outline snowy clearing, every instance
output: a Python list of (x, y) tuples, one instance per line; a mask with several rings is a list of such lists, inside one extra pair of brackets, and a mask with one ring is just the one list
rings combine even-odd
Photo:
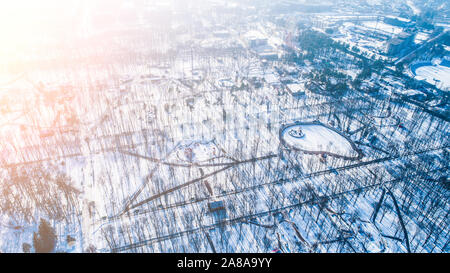
[(431, 84), (435, 84), (439, 88), (447, 91), (450, 87), (450, 67), (434, 64), (436, 65), (428, 64), (430, 65), (425, 65), (417, 67), (413, 72), (415, 74), (416, 78), (420, 80), (424, 80)]
[[(285, 127), (281, 133), (282, 140), (289, 146), (306, 152), (315, 153), (327, 153), (335, 156), (352, 158), (358, 156), (358, 152), (354, 148), (351, 142), (343, 136), (329, 128), (320, 124), (314, 124), (297, 124)], [(301, 136), (291, 133), (299, 130), (300, 129), (302, 133)]]

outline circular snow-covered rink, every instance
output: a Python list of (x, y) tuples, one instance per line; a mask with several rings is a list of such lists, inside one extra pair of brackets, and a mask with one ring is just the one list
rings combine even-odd
[(445, 90), (450, 90), (450, 68), (442, 62), (440, 64), (434, 63), (428, 62), (430, 63), (422, 63), (414, 65), (410, 68), (417, 80), (424, 80), (429, 83), (435, 85), (439, 88)]
[(303, 123), (297, 123), (283, 126), (280, 131), (280, 140), (282, 144), (292, 149), (311, 154), (324, 154), (351, 160), (359, 159), (363, 156), (361, 152), (350, 139), (334, 129), (319, 122), (307, 122)]

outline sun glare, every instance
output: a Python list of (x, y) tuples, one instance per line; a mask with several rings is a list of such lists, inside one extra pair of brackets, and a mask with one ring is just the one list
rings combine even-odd
[[(449, 174), (450, 0), (0, 0), (0, 252), (114, 253), (181, 252), (197, 253), (212, 252), (286, 253), (367, 252), (449, 252)], [(245, 261), (226, 264), (231, 270), (248, 267)], [(194, 270), (183, 253), (185, 263), (176, 267)]]
[(70, 0), (66, 1), (51, 0), (31, 1), (20, 0), (18, 1), (2, 1), (0, 8), (0, 52), (2, 58), (1, 63), (16, 61), (25, 58), (41, 46), (49, 42), (64, 36), (71, 27), (73, 16), (76, 11), (77, 1)]

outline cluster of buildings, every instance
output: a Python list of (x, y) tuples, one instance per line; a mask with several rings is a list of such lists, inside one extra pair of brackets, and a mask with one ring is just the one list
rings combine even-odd
[(416, 32), (414, 31), (404, 31), (395, 36), (387, 42), (386, 53), (391, 56), (396, 55), (400, 53), (404, 50), (410, 47), (413, 43), (415, 38)]
[(260, 32), (255, 30), (251, 30), (244, 35), (244, 38), (247, 44), (247, 47), (253, 51), (260, 57), (267, 60), (277, 60), (278, 58), (278, 52), (275, 47), (269, 44), (268, 39), (268, 38)]

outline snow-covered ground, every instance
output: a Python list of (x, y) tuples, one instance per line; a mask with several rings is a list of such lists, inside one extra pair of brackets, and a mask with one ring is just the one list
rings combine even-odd
[(435, 84), (439, 88), (445, 90), (450, 89), (450, 67), (445, 66), (438, 64), (429, 64), (431, 65), (426, 65), (416, 68), (414, 72), (416, 76), (416, 79), (420, 80), (424, 80), (431, 84)]
[(371, 29), (380, 30), (388, 34), (395, 35), (400, 33), (403, 31), (401, 27), (399, 27), (387, 24), (383, 22), (371, 21), (366, 21), (368, 22), (363, 22), (363, 25)]
[(206, 161), (219, 156), (220, 152), (214, 143), (210, 141), (206, 142), (198, 142), (194, 141), (184, 145), (182, 144), (176, 149), (176, 153), (178, 158), (183, 161), (192, 162), (201, 162)]
[[(264, 62), (246, 51), (232, 48), (216, 39), (206, 39), (214, 48), (222, 44), (222, 48), (201, 51), (179, 48), (174, 55), (148, 58), (124, 58), (110, 65), (88, 64), (61, 69), (29, 71), (27, 75), (31, 82), (43, 82), (42, 89), (55, 92), (40, 92), (23, 78), (9, 85), (16, 75), (0, 77), (2, 104), (7, 105), (0, 116), (0, 160), (4, 166), (0, 170), (0, 195), (16, 198), (0, 198), (0, 252), (20, 252), (22, 243), (31, 243), (32, 233), (37, 228), (34, 219), (49, 218), (59, 237), (57, 251), (82, 252), (93, 246), (99, 251), (166, 252), (269, 252), (276, 248), (286, 252), (405, 252), (405, 241), (390, 195), (383, 199), (385, 187), (400, 201), (413, 252), (446, 252), (448, 228), (439, 226), (450, 207), (439, 184), (445, 172), (434, 174), (430, 170), (446, 168), (441, 145), (448, 143), (448, 125), (410, 105), (397, 104), (350, 90), (342, 99), (311, 93), (303, 84), (309, 80), (305, 73), (318, 68), (315, 61), (304, 65), (277, 63), (278, 69), (289, 71), (288, 76), (278, 72), (271, 61)], [(353, 158), (359, 154), (350, 138), (365, 155), (359, 163), (331, 156), (324, 162), (319, 155), (281, 150), (279, 135), (282, 124), (293, 124), (282, 131), (282, 139), (293, 147), (312, 152), (326, 152)], [(28, 178), (38, 170), (43, 170), (30, 181), (53, 185), (51, 209), (65, 207), (64, 219), (45, 207), (48, 193), (30, 191)], [(360, 71), (352, 55), (340, 53), (336, 55), (339, 70), (355, 79)], [(381, 48), (385, 43), (349, 34), (344, 40), (352, 46)], [(126, 53), (133, 50), (147, 52), (149, 43), (132, 42), (120, 37)], [(395, 157), (396, 153), (412, 153), (436, 147), (436, 154), (422, 153), (428, 158)], [(220, 218), (207, 208), (212, 201), (223, 201), (225, 218)], [(387, 75), (384, 79), (389, 88), (404, 90), (401, 80)], [(314, 120), (332, 126), (294, 124), (298, 120)], [(67, 126), (73, 112), (80, 122), (72, 122), (73, 132), (62, 132)], [(59, 89), (68, 83), (76, 87), (65, 97)], [(169, 43), (155, 34), (153, 48)], [(14, 180), (16, 168), (25, 174), (23, 180)], [(377, 22), (364, 28), (391, 28)], [(76, 240), (74, 247), (65, 242), (67, 234)], [(371, 218), (377, 204), (380, 203), (378, 217)], [(44, 130), (54, 130), (54, 135), (42, 137)], [(302, 129), (302, 134), (288, 133), (293, 129)], [(268, 43), (283, 43), (271, 37)], [(189, 35), (184, 35), (181, 40), (189, 41)], [(291, 94), (305, 91), (303, 96)], [(289, 84), (280, 84), (284, 77)], [(31, 210), (16, 209), (19, 205)], [(61, 93), (57, 101), (51, 99)]]
[[(308, 124), (306, 125), (293, 125), (285, 128), (282, 133), (282, 138), (289, 146), (309, 152), (326, 152), (347, 157), (354, 157), (358, 155), (356, 151), (352, 147), (351, 143), (346, 138), (326, 127), (318, 124)], [(301, 129), (303, 135), (302, 137), (294, 136), (290, 132)]]

